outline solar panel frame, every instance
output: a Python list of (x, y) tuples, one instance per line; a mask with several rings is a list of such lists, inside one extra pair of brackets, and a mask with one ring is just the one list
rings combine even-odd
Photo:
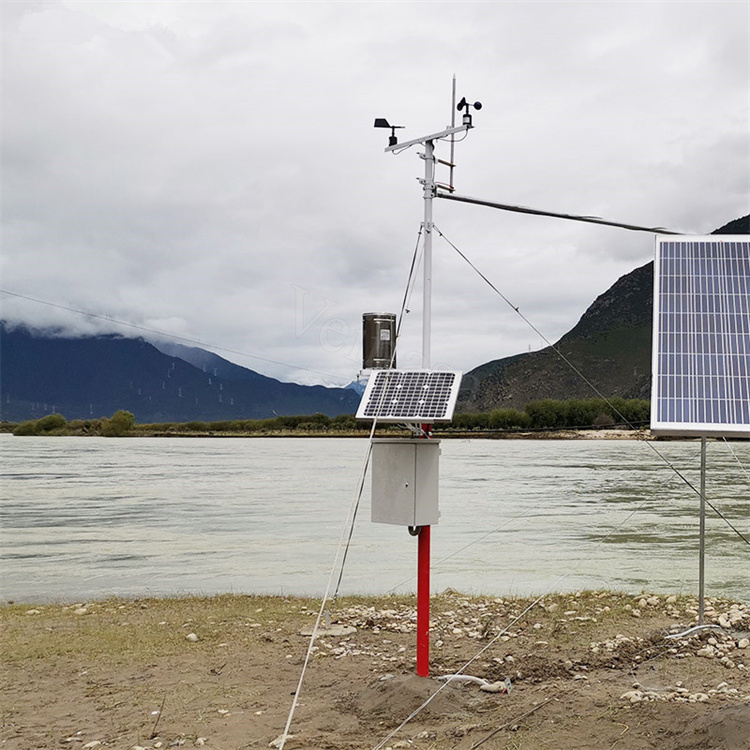
[(356, 415), (357, 420), (373, 420), (390, 423), (427, 423), (450, 422), (454, 412), (462, 375), (460, 371), (412, 370), (383, 369), (375, 371), (369, 379)]
[(674, 238), (657, 237), (654, 270), (654, 299), (652, 365), (651, 430), (656, 435), (750, 437), (750, 235), (711, 235)]

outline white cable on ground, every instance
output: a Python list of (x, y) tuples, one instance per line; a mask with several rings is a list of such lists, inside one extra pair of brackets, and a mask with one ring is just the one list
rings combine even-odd
[(686, 636), (692, 633), (705, 629), (713, 629), (722, 630), (721, 626), (714, 624), (699, 624), (684, 631), (680, 633), (672, 634), (664, 636), (666, 640), (678, 639)]

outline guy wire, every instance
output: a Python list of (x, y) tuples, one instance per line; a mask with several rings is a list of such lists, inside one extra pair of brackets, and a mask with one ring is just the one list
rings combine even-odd
[(743, 465), (733, 448), (730, 442), (723, 436), (723, 441), (727, 446), (729, 448), (730, 452), (743, 473), (747, 478), (750, 483), (750, 473), (747, 468), (747, 467)]
[[(334, 596), (330, 598), (331, 606), (335, 603), (339, 590), (361, 499), (367, 471), (372, 451), (373, 438), (377, 425), (377, 417), (374, 417), (370, 433), (365, 456), (357, 485), (357, 489), (350, 505), (347, 521), (343, 527), (333, 564), (315, 623), (313, 627), (305, 657), (284, 730), (280, 739), (279, 750), (284, 749), (296, 708), (313, 648), (325, 610), (342, 547), (345, 534), (347, 539), (344, 549)], [(397, 344), (403, 315), (416, 261), (422, 230), (421, 227), (418, 233), (400, 316), (396, 334), (396, 344)], [(394, 346), (391, 363), (395, 357), (397, 346)]]
[[(420, 240), (422, 231), (420, 226), (413, 254), (406, 287), (398, 320), (394, 345), (390, 364), (392, 368), (398, 346), (398, 341), (410, 290), (416, 265)], [(367, 462), (359, 488), (357, 500), (342, 561), (339, 575), (335, 591), (331, 601), (331, 607), (335, 606), (338, 596), (354, 528), (364, 486), (364, 479), (367, 469)], [(369, 439), (369, 448), (367, 458), (368, 464), (371, 453), (372, 443), (377, 417), (375, 417)], [(385, 397), (385, 388), (381, 397)]]
[[(568, 367), (586, 383), (596, 395), (600, 398), (629, 426), (634, 429), (630, 423), (624, 416), (600, 390), (588, 379), (581, 372), (565, 355), (542, 334), (520, 310), (517, 306), (513, 305), (510, 301), (471, 261), (468, 257), (433, 224), (434, 229), (503, 301), (516, 312), (521, 319), (547, 344)], [(640, 442), (644, 443), (700, 498), (702, 492), (654, 446), (652, 442), (636, 431), (636, 439)], [(750, 540), (735, 527), (713, 503), (704, 497), (706, 504), (750, 547)]]

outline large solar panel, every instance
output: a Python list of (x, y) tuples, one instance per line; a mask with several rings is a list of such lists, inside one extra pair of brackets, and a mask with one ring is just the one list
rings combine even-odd
[(456, 371), (437, 371), (419, 370), (413, 371), (389, 369), (375, 371), (369, 380), (356, 415), (357, 419), (365, 420), (376, 419), (382, 422), (414, 422), (418, 423), (447, 422), (452, 419), (461, 379), (461, 373)]
[(672, 238), (657, 237), (654, 273), (654, 325), (652, 367), (651, 429), (655, 434), (697, 436), (733, 436), (750, 437), (750, 236), (715, 235), (706, 237)]

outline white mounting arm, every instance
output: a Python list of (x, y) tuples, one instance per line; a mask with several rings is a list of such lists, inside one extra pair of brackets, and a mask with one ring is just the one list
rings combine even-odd
[(472, 126), (462, 125), (460, 126), (452, 127), (440, 132), (408, 141), (406, 142), (398, 143), (385, 149), (386, 152), (398, 151), (402, 149), (407, 148), (413, 145), (423, 144), (429, 141), (439, 140), (444, 137), (457, 133), (467, 131)]

